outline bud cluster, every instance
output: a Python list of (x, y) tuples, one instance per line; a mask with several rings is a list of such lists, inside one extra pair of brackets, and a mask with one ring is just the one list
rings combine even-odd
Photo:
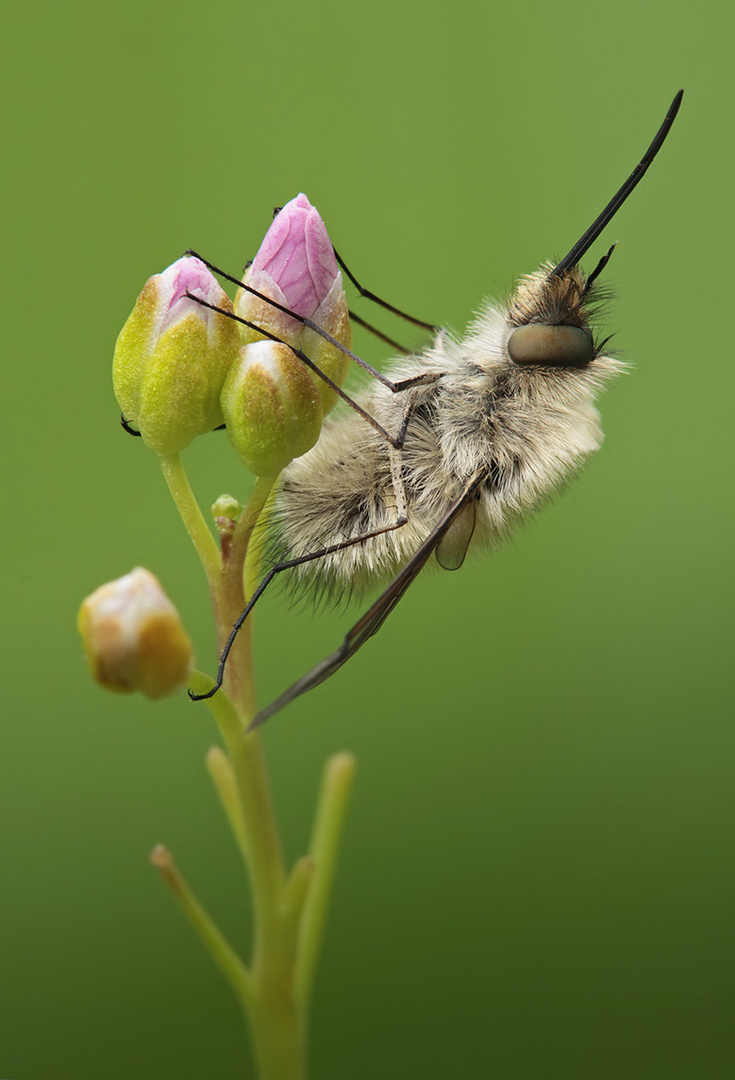
[[(319, 436), (323, 416), (335, 404), (337, 393), (304, 366), (291, 349), (301, 350), (338, 386), (346, 375), (348, 360), (343, 351), (310, 328), (244, 288), (239, 288), (234, 306), (203, 262), (189, 255), (148, 280), (117, 341), (113, 365), (114, 390), (127, 424), (139, 431), (147, 445), (162, 457), (180, 453), (194, 438), (224, 424), (243, 463), (257, 476), (275, 476), (288, 462), (312, 448)], [(324, 330), (345, 346), (351, 346), (351, 330), (341, 274), (321, 216), (302, 193), (278, 212), (243, 283)], [(266, 334), (236, 321), (232, 315), (264, 329)]]

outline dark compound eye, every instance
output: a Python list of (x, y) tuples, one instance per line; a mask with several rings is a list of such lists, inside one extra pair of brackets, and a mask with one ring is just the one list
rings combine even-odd
[(595, 353), (593, 341), (590, 334), (578, 327), (566, 325), (548, 325), (533, 323), (516, 328), (508, 340), (508, 352), (512, 361), (520, 366), (531, 365), (546, 365), (576, 367), (585, 367), (593, 358)]

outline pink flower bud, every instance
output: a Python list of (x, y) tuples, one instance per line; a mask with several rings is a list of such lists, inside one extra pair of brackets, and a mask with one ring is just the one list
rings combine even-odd
[(183, 256), (158, 275), (159, 290), (157, 315), (161, 320), (160, 325), (154, 328), (154, 333), (162, 334), (179, 320), (190, 314), (194, 314), (209, 327), (216, 320), (217, 315), (188, 297), (187, 292), (216, 306), (222, 306), (223, 290), (211, 272), (200, 259), (192, 256)]
[(323, 220), (304, 194), (300, 194), (281, 209), (269, 229), (250, 269), (251, 280), (247, 282), (262, 291), (268, 292), (255, 282), (275, 283), (283, 296), (285, 306), (305, 317), (311, 318), (328, 294), (340, 272)]
[[(282, 208), (274, 220), (244, 280), (247, 285), (292, 311), (314, 322), (347, 348), (351, 347), (351, 331), (341, 275), (331, 243), (320, 215), (302, 193)], [(235, 311), (242, 318), (263, 328), (288, 344), (305, 352), (331, 380), (341, 386), (350, 362), (343, 352), (301, 323), (245, 290), (239, 290), (235, 302)], [(334, 405), (336, 396), (318, 376), (313, 376), (325, 413)], [(255, 330), (243, 326), (242, 339), (246, 345), (263, 337)]]

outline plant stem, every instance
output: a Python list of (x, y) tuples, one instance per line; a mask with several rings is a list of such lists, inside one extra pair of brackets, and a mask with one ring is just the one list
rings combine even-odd
[(346, 809), (354, 777), (356, 762), (352, 754), (344, 752), (332, 756), (325, 764), (309, 852), (315, 868), (302, 916), (295, 970), (295, 985), (297, 1002), (306, 1011), (308, 1005), (336, 863)]
[[(214, 585), (210, 584), (219, 652), (223, 649), (232, 628), (245, 606), (247, 599), (244, 582), (246, 559), (253, 582), (257, 580), (259, 545), (250, 546), (249, 542), (262, 510), (268, 499), (278, 477), (257, 479), (249, 500), (238, 520), (229, 542), (226, 555), (221, 559), (221, 571)], [(225, 688), (246, 729), (256, 711), (252, 648), (252, 614), (240, 630), (231, 651), (225, 675)]]
[(189, 535), (197, 551), (205, 571), (211, 589), (219, 577), (221, 566), (221, 561), (216, 543), (193, 493), (180, 455), (160, 456), (160, 464), (169, 489)]
[(175, 865), (171, 853), (162, 845), (157, 845), (151, 854), (151, 863), (159, 869), (164, 880), (173, 893), (198, 934), (212, 955), (220, 969), (243, 1001), (251, 1001), (253, 992), (252, 979), (249, 971), (221, 933), (196, 897)]
[[(237, 956), (191, 892), (164, 849), (157, 849), (154, 861), (217, 962), (237, 992), (251, 1026), (260, 1080), (306, 1080), (306, 1020), (308, 1000), (335, 866), (337, 849), (354, 770), (354, 760), (350, 754), (338, 754), (329, 760), (325, 768), (309, 854), (298, 860), (291, 874), (287, 877), (259, 731), (246, 731), (256, 711), (253, 672), (251, 622), (248, 617), (232, 646), (222, 688), (206, 702), (226, 745), (227, 755), (213, 747), (206, 762), (249, 871), (253, 898), (254, 933), (252, 962), (249, 968)], [(220, 555), (192, 491), (178, 455), (161, 459), (163, 472), (183, 520), (199, 554), (209, 581), (220, 653), (259, 578), (260, 545), (250, 543), (254, 528), (267, 517), (277, 478), (258, 478), (248, 502)], [(200, 672), (193, 672), (190, 686), (199, 694), (211, 689), (214, 681)]]
[[(226, 694), (221, 691), (205, 701), (219, 728), (226, 745), (234, 776), (246, 837), (246, 855), (252, 884), (256, 927), (253, 969), (257, 966), (258, 955), (277, 936), (280, 909), (285, 883), (285, 871), (275, 816), (260, 739), (252, 737), (258, 732), (246, 734), (243, 722)], [(212, 682), (208, 677), (195, 673), (191, 681), (192, 688), (199, 693), (211, 688)]]
[(229, 822), (238, 847), (246, 864), (250, 864), (246, 830), (237, 788), (237, 783), (230, 760), (225, 752), (218, 746), (212, 746), (206, 756), (206, 765), (219, 796), (222, 807)]

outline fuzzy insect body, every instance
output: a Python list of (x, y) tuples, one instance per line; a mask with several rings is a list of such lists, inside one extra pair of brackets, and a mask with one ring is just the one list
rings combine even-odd
[[(336, 345), (377, 379), (355, 402), (323, 374), (304, 351), (293, 349), (297, 357), (354, 408), (326, 421), (315, 448), (286, 466), (270, 524), (270, 568), (237, 621), (221, 655), (217, 681), (209, 696), (221, 685), (229, 651), (241, 626), (272, 580), (284, 571), (295, 578), (296, 586), (342, 597), (388, 577), (390, 583), (351, 629), (340, 646), (257, 715), (250, 727), (257, 727), (293, 699), (329, 678), (377, 631), (432, 556), (447, 570), (460, 567), (470, 545), (495, 544), (575, 473), (603, 441), (595, 399), (602, 387), (624, 367), (595, 335), (595, 313), (601, 294), (595, 282), (611, 256), (612, 247), (588, 276), (578, 264), (642, 178), (667, 137), (683, 99), (680, 90), (645, 155), (600, 214), (559, 263), (546, 265), (521, 280), (506, 306), (489, 302), (460, 341), (441, 331), (426, 351), (394, 362), (386, 376), (376, 372), (319, 327), (203, 260), (207, 265)], [(364, 290), (337, 255), (342, 268), (361, 294), (419, 325), (428, 327)], [(261, 326), (245, 323), (276, 342), (280, 339)]]
[[(359, 591), (394, 574), (411, 558), (473, 481), (479, 480), (472, 505), (437, 549), (438, 562), (449, 570), (461, 565), (468, 543), (479, 546), (500, 542), (513, 526), (568, 480), (601, 444), (602, 433), (594, 399), (602, 386), (624, 366), (615, 358), (595, 352), (585, 367), (516, 364), (508, 355), (508, 340), (519, 326), (575, 326), (590, 336), (595, 304), (594, 286), (587, 293), (581, 273), (550, 279), (551, 264), (523, 280), (505, 308), (490, 302), (459, 341), (443, 332), (425, 353), (397, 361), (387, 372), (394, 382), (435, 371), (437, 381), (396, 395), (381, 384), (373, 384), (357, 402), (388, 431), (398, 431), (407, 407), (410, 415), (400, 462), (406, 502), (406, 524), (293, 568), (300, 582), (339, 597), (346, 589)], [(382, 529), (396, 521), (397, 505), (388, 443), (356, 414), (347, 412), (327, 422), (315, 448), (286, 468), (277, 500), (272, 547), (275, 561), (293, 559)]]

